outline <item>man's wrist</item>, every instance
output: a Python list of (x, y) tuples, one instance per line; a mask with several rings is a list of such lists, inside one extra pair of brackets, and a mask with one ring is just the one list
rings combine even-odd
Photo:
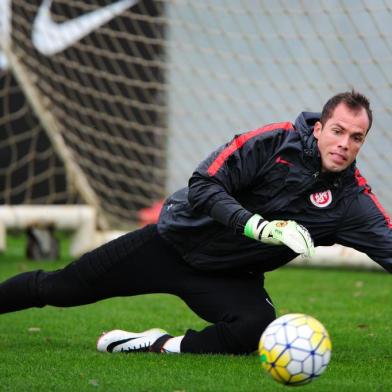
[(247, 237), (259, 240), (260, 238), (260, 234), (262, 230), (268, 223), (268, 221), (258, 214), (254, 214), (246, 223), (245, 225), (243, 234)]
[(234, 228), (235, 233), (238, 234), (243, 235), (246, 223), (251, 218), (253, 214), (245, 209), (241, 209), (234, 214), (230, 220), (229, 225), (229, 226)]

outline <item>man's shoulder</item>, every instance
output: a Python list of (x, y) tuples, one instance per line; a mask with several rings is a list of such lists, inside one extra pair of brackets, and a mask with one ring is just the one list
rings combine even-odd
[(251, 140), (257, 138), (272, 138), (278, 135), (288, 135), (296, 131), (296, 130), (292, 122), (287, 121), (285, 122), (277, 122), (268, 124), (236, 135), (236, 139), (240, 140), (245, 141)]
[(299, 133), (291, 122), (278, 122), (266, 125), (235, 136), (235, 142), (237, 147), (245, 147), (252, 148), (256, 145), (267, 145), (270, 152), (281, 145), (301, 140)]

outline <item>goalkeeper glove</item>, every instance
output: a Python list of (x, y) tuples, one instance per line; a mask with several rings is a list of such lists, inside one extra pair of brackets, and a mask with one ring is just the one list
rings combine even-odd
[(314, 255), (314, 245), (310, 234), (306, 228), (298, 224), (294, 221), (277, 220), (271, 221), (264, 220), (260, 215), (255, 214), (247, 222), (244, 229), (244, 235), (250, 238), (255, 239), (264, 243), (278, 245), (285, 245), (292, 249), (295, 252), (310, 257)]

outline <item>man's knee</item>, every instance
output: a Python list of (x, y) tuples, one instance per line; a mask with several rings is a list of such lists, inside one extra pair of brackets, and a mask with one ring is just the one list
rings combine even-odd
[(64, 285), (64, 279), (61, 279), (61, 270), (55, 271), (50, 271), (36, 270), (19, 275), (19, 285), (23, 282), (26, 289), (26, 293), (30, 299), (31, 303), (31, 306), (38, 307), (42, 307), (46, 305), (55, 305), (59, 297), (65, 296), (65, 291), (68, 291), (71, 296), (73, 294), (72, 285), (68, 284)]
[(263, 313), (251, 313), (244, 316), (233, 326), (233, 332), (237, 337), (242, 350), (246, 353), (250, 353), (257, 350), (260, 338), (262, 334), (266, 328), (275, 318), (275, 312), (265, 314)]
[(44, 304), (53, 306), (66, 307), (79, 305), (92, 302), (91, 298), (91, 288), (79, 278), (75, 271), (69, 268), (64, 268), (66, 269), (42, 273), (38, 281), (38, 294)]
[(8, 279), (0, 285), (0, 313), (5, 313), (25, 309), (31, 307), (42, 307), (44, 304), (40, 296), (38, 287), (40, 278), (43, 274), (43, 270), (37, 270), (35, 271), (25, 272)]

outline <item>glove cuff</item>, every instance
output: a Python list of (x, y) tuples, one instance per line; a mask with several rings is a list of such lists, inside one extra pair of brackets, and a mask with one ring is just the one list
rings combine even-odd
[(263, 229), (268, 223), (268, 221), (262, 218), (263, 217), (257, 214), (254, 214), (247, 222), (245, 225), (243, 234), (247, 237), (258, 240), (260, 240), (261, 236), (261, 233)]

